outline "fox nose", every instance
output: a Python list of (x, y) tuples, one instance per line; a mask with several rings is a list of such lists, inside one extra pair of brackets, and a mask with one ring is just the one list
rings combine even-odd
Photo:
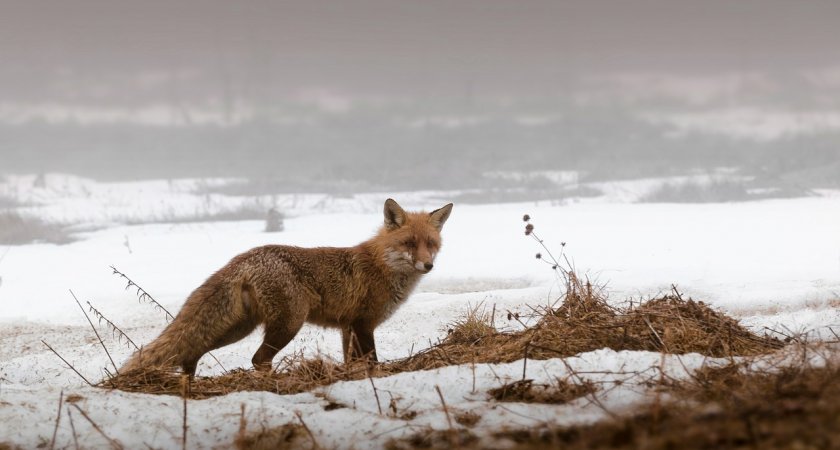
[(430, 271), (433, 267), (433, 265), (434, 264), (426, 262), (428, 263), (424, 263), (424, 266), (427, 271)]

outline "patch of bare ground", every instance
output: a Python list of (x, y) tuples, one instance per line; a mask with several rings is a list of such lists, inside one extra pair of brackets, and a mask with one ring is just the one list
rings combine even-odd
[(268, 428), (264, 427), (249, 431), (247, 421), (244, 414), (245, 410), (243, 404), (239, 430), (234, 440), (234, 447), (238, 450), (276, 450), (318, 448), (317, 444), (303, 424), (298, 424), (290, 423), (275, 427)]
[[(280, 394), (299, 393), (336, 382), (392, 375), (404, 372), (433, 369), (451, 365), (477, 363), (508, 363), (524, 358), (541, 359), (570, 356), (606, 347), (616, 350), (644, 350), (679, 354), (693, 352), (715, 357), (746, 356), (764, 354), (782, 347), (784, 343), (772, 337), (757, 335), (739, 325), (737, 321), (699, 302), (675, 294), (622, 308), (611, 307), (600, 290), (571, 276), (563, 303), (557, 308), (538, 311), (539, 319), (535, 325), (516, 332), (499, 332), (494, 325), (491, 316), (474, 307), (463, 317), (451, 324), (448, 336), (436, 345), (407, 358), (370, 366), (363, 362), (341, 364), (325, 358), (305, 359), (299, 356), (286, 357), (273, 372), (262, 372), (240, 369), (215, 377), (196, 377), (190, 389), (194, 398), (204, 398), (239, 391), (268, 391)], [(178, 395), (182, 392), (178, 373), (150, 368), (138, 372), (122, 374), (103, 381), (99, 386), (135, 392)], [(526, 392), (533, 402), (542, 397), (554, 403), (586, 387), (573, 385), (559, 390), (529, 386)]]
[(481, 446), (478, 436), (466, 429), (452, 429), (448, 430), (430, 430), (427, 432), (415, 434), (406, 439), (400, 440), (391, 440), (383, 447), (387, 450), (426, 449), (461, 448), (486, 448)]
[(512, 433), (508, 436), (518, 442), (518, 448), (544, 448), (560, 446), (568, 448), (632, 448), (669, 449), (673, 448), (696, 449), (719, 448), (806, 449), (840, 448), (840, 370), (836, 365), (827, 367), (789, 367), (768, 373), (745, 371), (737, 365), (716, 369), (708, 369), (698, 372), (695, 380), (674, 386), (669, 390), (676, 399), (666, 404), (651, 404), (633, 416), (590, 426), (542, 431), (537, 435), (531, 431)]
[(472, 411), (459, 411), (461, 412), (456, 412), (453, 416), (456, 422), (457, 423), (466, 427), (472, 427), (476, 425), (480, 421), (481, 417), (480, 415)]
[[(760, 369), (752, 369), (744, 362), (718, 367), (705, 367), (695, 372), (690, 380), (677, 382), (665, 378), (657, 388), (668, 396), (658, 396), (650, 403), (638, 406), (632, 414), (588, 425), (505, 430), (479, 437), (474, 435), (458, 448), (484, 448), (489, 441), (515, 449), (663, 449), (815, 449), (840, 448), (840, 365), (835, 358), (825, 366), (802, 365)], [(453, 448), (446, 440), (438, 440), (431, 445), (415, 436), (390, 443), (391, 448)]]
[(497, 401), (508, 402), (542, 403), (549, 404), (564, 404), (583, 396), (594, 393), (597, 389), (594, 383), (584, 380), (580, 383), (573, 383), (566, 380), (558, 380), (552, 384), (536, 384), (530, 379), (521, 379), (501, 386), (488, 391), (489, 395)]

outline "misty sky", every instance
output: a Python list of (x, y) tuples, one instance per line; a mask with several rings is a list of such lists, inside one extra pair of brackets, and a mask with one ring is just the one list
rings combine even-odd
[(395, 185), (426, 189), (445, 179), (464, 185), (481, 184), (485, 171), (577, 168), (613, 176), (639, 176), (721, 166), (751, 167), (751, 171), (786, 170), (801, 160), (818, 169), (840, 152), (836, 144), (840, 127), (840, 1), (752, 0), (400, 0), (266, 1), (197, 0), (128, 2), (108, 0), (50, 1), (4, 0), (0, 4), (0, 173), (64, 171), (107, 178), (227, 175), (269, 176), (286, 179), (365, 180), (366, 186)]
[(791, 71), (840, 65), (840, 1), (747, 0), (539, 1), (478, 0), (474, 1), (262, 1), (236, 2), (221, 0), (164, 2), (64, 1), (42, 2), (5, 0), (0, 8), (0, 92), (4, 101), (139, 102), (172, 95), (198, 100), (228, 88), (232, 81), (265, 91), (251, 94), (281, 96), (314, 86), (368, 95), (417, 96), (460, 94), (465, 88), (480, 94), (538, 95), (571, 76), (596, 73), (657, 71), (698, 74), (740, 71)]

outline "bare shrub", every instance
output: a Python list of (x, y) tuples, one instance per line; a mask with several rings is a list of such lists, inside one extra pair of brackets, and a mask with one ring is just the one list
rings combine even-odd
[(757, 188), (756, 183), (719, 178), (708, 182), (692, 181), (666, 183), (642, 197), (638, 202), (645, 203), (710, 203), (737, 202), (775, 198), (786, 198), (801, 197), (811, 195), (810, 191), (794, 186), (785, 186), (773, 188)]
[(59, 244), (67, 243), (73, 241), (67, 232), (64, 227), (44, 221), (38, 218), (22, 215), (15, 212), (0, 212), (0, 245), (19, 245), (37, 242), (43, 242)]
[(743, 201), (751, 199), (744, 182), (721, 179), (705, 183), (693, 181), (674, 183), (665, 183), (639, 200), (643, 203), (705, 203), (724, 202)]
[(129, 225), (136, 225), (158, 223), (176, 224), (189, 223), (226, 222), (256, 220), (265, 220), (268, 216), (271, 207), (263, 205), (261, 202), (255, 201), (243, 203), (234, 208), (224, 209), (217, 211), (213, 211), (209, 208), (197, 209), (191, 213), (186, 214), (182, 214), (171, 211), (165, 214), (159, 214), (151, 217), (143, 218), (131, 218), (124, 221)]
[(468, 204), (486, 204), (541, 201), (545, 200), (552, 201), (557, 201), (574, 198), (584, 198), (597, 197), (603, 195), (602, 191), (593, 187), (582, 185), (570, 187), (526, 188), (519, 187), (503, 188), (491, 188), (472, 190), (457, 195), (451, 200), (454, 202)]

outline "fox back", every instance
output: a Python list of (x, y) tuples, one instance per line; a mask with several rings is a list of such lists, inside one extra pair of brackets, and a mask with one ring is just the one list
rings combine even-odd
[(441, 230), (452, 209), (452, 203), (432, 212), (406, 212), (391, 198), (384, 205), (384, 224), (374, 237), (353, 247), (342, 248), (332, 247), (305, 248), (277, 245), (258, 247), (237, 256), (209, 278), (191, 294), (178, 314), (157, 339), (134, 355), (121, 370), (128, 371), (156, 366), (181, 366), (185, 373), (193, 374), (199, 358), (209, 351), (242, 339), (260, 325), (264, 325), (264, 341), (251, 359), (257, 369), (269, 369), (274, 356), (293, 339), (305, 322), (341, 329), (345, 361), (355, 358), (376, 359), (373, 330), (396, 311), (408, 297), (422, 275), (433, 269), (436, 256), (441, 247)]

